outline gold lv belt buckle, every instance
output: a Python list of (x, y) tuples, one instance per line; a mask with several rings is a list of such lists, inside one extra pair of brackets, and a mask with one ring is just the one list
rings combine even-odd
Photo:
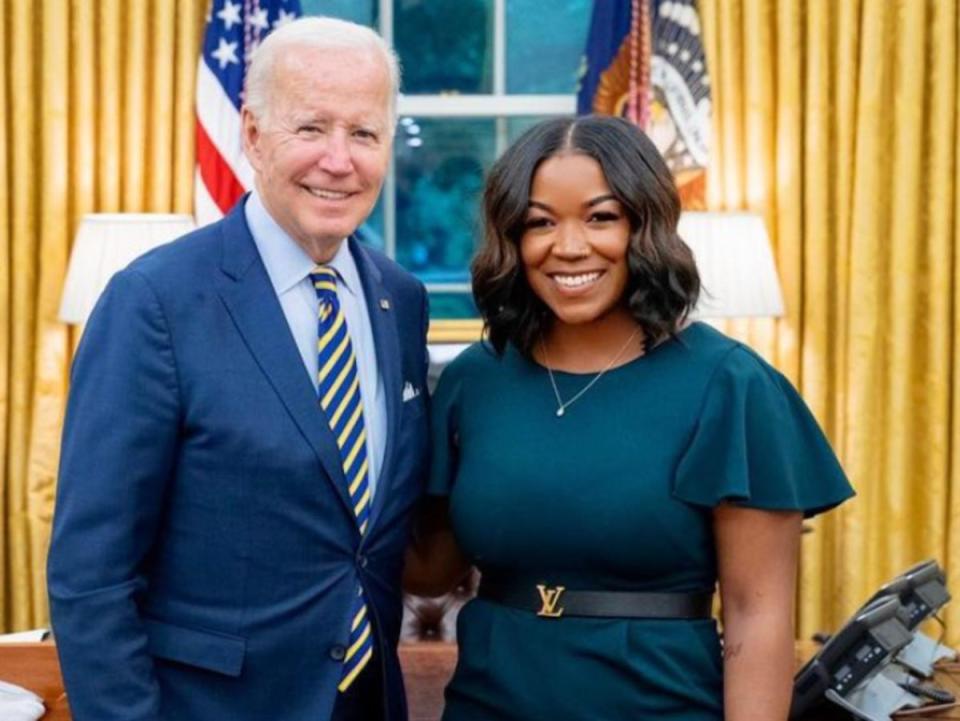
[(564, 610), (562, 606), (558, 606), (559, 599), (565, 590), (564, 586), (549, 587), (544, 584), (538, 584), (537, 589), (539, 593), (541, 601), (541, 607), (537, 613), (538, 616), (549, 618), (558, 618), (562, 616)]

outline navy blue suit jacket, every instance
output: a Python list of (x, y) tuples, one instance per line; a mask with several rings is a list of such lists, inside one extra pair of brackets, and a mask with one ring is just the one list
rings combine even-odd
[(386, 450), (368, 533), (361, 539), (349, 503), (338, 450), (239, 205), (227, 218), (141, 257), (111, 281), (89, 322), (73, 366), (48, 573), (53, 625), (69, 700), (76, 721), (265, 721), (317, 721), (329, 718), (334, 703), (357, 583), (362, 583), (378, 632), (374, 660), (384, 672), (386, 718), (395, 721), (407, 718), (396, 648), (402, 613), (400, 580), (411, 509), (421, 492), (428, 451), (425, 336), (428, 314), (425, 288), (392, 261), (350, 239), (368, 305), (388, 414)]

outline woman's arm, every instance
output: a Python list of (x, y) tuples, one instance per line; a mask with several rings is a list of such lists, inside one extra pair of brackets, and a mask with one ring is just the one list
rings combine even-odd
[(798, 512), (780, 512), (721, 505), (714, 512), (724, 636), (724, 704), (726, 721), (786, 721), (789, 712), (794, 671), (794, 599), (802, 515)]
[(450, 523), (447, 498), (427, 496), (422, 499), (414, 520), (414, 528), (410, 544), (407, 548), (403, 578), (403, 588), (407, 592), (423, 596), (438, 596), (451, 591), (470, 569), (470, 564), (458, 546)]

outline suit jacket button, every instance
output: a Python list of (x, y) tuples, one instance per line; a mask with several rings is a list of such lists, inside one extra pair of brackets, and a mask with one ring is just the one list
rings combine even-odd
[(368, 560), (366, 556), (362, 553), (358, 553), (356, 559), (357, 565), (361, 568), (366, 568), (368, 564)]
[(346, 654), (346, 650), (344, 646), (340, 645), (336, 645), (331, 647), (329, 653), (331, 659), (338, 662), (343, 661)]

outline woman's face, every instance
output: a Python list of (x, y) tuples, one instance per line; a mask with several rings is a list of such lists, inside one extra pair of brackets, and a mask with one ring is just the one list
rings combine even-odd
[(598, 162), (587, 155), (568, 153), (551, 157), (541, 163), (533, 178), (528, 209), (520, 249), (527, 279), (532, 289), (562, 324), (581, 324), (596, 321), (616, 310), (626, 310), (623, 300), (628, 281), (627, 253), (630, 234), (629, 220), (620, 202), (613, 196)]

